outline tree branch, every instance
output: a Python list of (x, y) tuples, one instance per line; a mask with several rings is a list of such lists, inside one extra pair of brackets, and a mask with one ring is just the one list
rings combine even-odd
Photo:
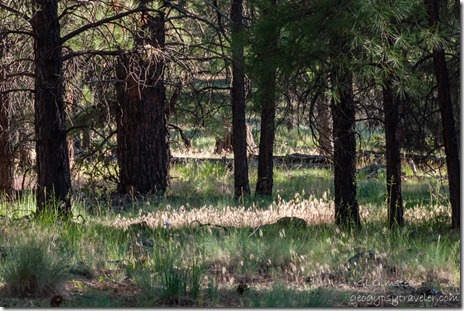
[(20, 92), (26, 92), (35, 93), (35, 90), (34, 89), (30, 89), (24, 88), (26, 89), (11, 89), (4, 91), (0, 92), (1, 95), (5, 95), (9, 93)]
[(66, 134), (68, 134), (72, 131), (78, 129), (84, 129), (91, 128), (89, 127), (91, 126), (83, 124), (85, 125), (77, 125), (70, 127), (66, 129)]
[(137, 7), (137, 8), (109, 17), (93, 23), (87, 24), (69, 33), (61, 38), (61, 44), (78, 35), (85, 31), (102, 25), (122, 18), (135, 13), (141, 12), (145, 12), (149, 11), (152, 12), (161, 13), (161, 11), (159, 10), (150, 9), (145, 7)]
[(31, 72), (17, 72), (19, 73), (7, 74), (6, 77), (8, 78), (12, 78), (20, 76), (24, 76), (32, 78), (35, 78), (35, 74)]
[(30, 23), (31, 19), (27, 14), (22, 13), (19, 11), (15, 9), (5, 5), (1, 3), (0, 4), (0, 8), (5, 9), (5, 10), (14, 14), (20, 17), (29, 23)]
[(183, 140), (185, 146), (188, 150), (191, 146), (191, 142), (190, 141), (185, 135), (182, 129), (178, 126), (174, 124), (170, 123), (169, 122), (168, 126), (178, 131), (180, 135), (182, 140)]
[(71, 58), (80, 56), (84, 55), (88, 55), (107, 56), (117, 56), (121, 54), (121, 51), (114, 51), (94, 50), (86, 50), (84, 51), (72, 52), (67, 54), (63, 56), (63, 61), (65, 61), (71, 59)]
[(17, 30), (6, 30), (2, 29), (1, 31), (0, 29), (0, 34), (8, 35), (13, 34), (17, 34), (24, 35), (33, 36), (33, 34), (32, 32)]

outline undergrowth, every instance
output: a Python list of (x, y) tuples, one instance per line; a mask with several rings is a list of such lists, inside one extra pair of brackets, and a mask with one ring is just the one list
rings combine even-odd
[(28, 237), (23, 240), (21, 238), (11, 246), (5, 253), (0, 268), (0, 278), (4, 284), (7, 294), (13, 297), (41, 297), (50, 295), (56, 292), (60, 285), (68, 277), (67, 272), (68, 264), (66, 258), (67, 254), (60, 254), (53, 249), (53, 242), (48, 240), (36, 240), (32, 237)]
[[(393, 291), (408, 294), (407, 289), (394, 287), (399, 284), (407, 284), (416, 291), (425, 286), (447, 295), (458, 295), (460, 284), (460, 233), (449, 230), (450, 208), (447, 202), (446, 188), (434, 179), (404, 180), (405, 214), (406, 224), (403, 228), (393, 231), (388, 228), (383, 179), (359, 179), (359, 199), (363, 228), (359, 231), (345, 232), (333, 225), (334, 212), (331, 172), (327, 170), (275, 168), (275, 197), (266, 199), (250, 197), (236, 202), (231, 195), (232, 174), (225, 166), (198, 163), (173, 168), (170, 192), (165, 197), (141, 199), (122, 209), (114, 208), (110, 200), (94, 201), (87, 195), (76, 193), (73, 221), (64, 222), (51, 219), (31, 220), (18, 218), (34, 210), (34, 201), (31, 195), (14, 204), (1, 204), (0, 250), (6, 250), (0, 266), (0, 304), (7, 306), (25, 306), (12, 297), (49, 297), (56, 292), (65, 295), (62, 307), (149, 307), (172, 306), (201, 307), (313, 307), (348, 306), (353, 293), (387, 293)], [(298, 217), (308, 225), (294, 225), (276, 222), (283, 217)], [(33, 300), (38, 306), (45, 306), (43, 301)], [(88, 206), (98, 204), (98, 212)]]

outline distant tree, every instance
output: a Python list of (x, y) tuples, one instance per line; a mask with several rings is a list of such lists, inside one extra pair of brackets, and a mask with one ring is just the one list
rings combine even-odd
[(279, 31), (276, 18), (276, 12), (277, 0), (271, 0), (262, 6), (260, 19), (257, 23), (257, 36), (254, 48), (255, 50), (255, 60), (253, 63), (253, 67), (256, 89), (256, 103), (260, 110), (261, 120), (258, 162), (258, 174), (255, 194), (260, 195), (268, 196), (272, 195), (273, 181), (273, 152), (275, 137), (276, 119), (276, 95), (277, 63), (278, 53), (277, 48), (279, 36)]
[(231, 91), (232, 103), (232, 138), (234, 157), (234, 191), (237, 198), (250, 194), (250, 189), (248, 175), (247, 144), (247, 139), (246, 118), (245, 111), (246, 107), (245, 102), (245, 71), (244, 60), (243, 17), (243, 0), (232, 0), (231, 5), (231, 11), (230, 15), (232, 24), (231, 28), (232, 64), (232, 87)]
[(8, 70), (8, 65), (4, 60), (8, 54), (8, 43), (0, 31), (0, 194), (3, 194), (7, 198), (14, 198), (14, 154), (12, 136), (12, 127), (13, 107), (9, 92), (10, 85), (9, 85), (7, 76)]
[[(435, 74), (438, 86), (438, 92), (440, 107), (440, 111), (442, 122), (444, 143), (445, 147), (446, 160), (448, 175), (450, 198), (452, 213), (452, 228), (460, 228), (460, 167), (458, 138), (456, 134), (454, 115), (451, 98), (449, 76), (445, 56), (445, 51), (442, 46), (438, 45), (433, 48), (433, 61)], [(435, 28), (440, 27), (440, 23), (439, 6), (442, 1), (434, 0), (425, 0), (430, 27)]]
[(325, 96), (321, 95), (319, 100), (315, 103), (317, 113), (316, 122), (316, 126), (318, 134), (318, 148), (320, 154), (330, 158), (332, 156), (333, 152), (332, 124), (332, 120), (330, 114), (330, 102)]
[(389, 82), (387, 84), (383, 89), (383, 106), (385, 118), (386, 157), (387, 163), (387, 199), (389, 206), (389, 219), (390, 227), (402, 226), (404, 223), (401, 183), (401, 175), (400, 136), (399, 125), (400, 127), (399, 116), (399, 111), (400, 103)]
[(330, 8), (332, 21), (340, 20), (340, 24), (334, 30), (331, 34), (330, 40), (331, 50), (330, 54), (331, 78), (330, 83), (332, 91), (332, 100), (331, 107), (333, 123), (333, 135), (334, 145), (333, 150), (335, 205), (335, 220), (336, 224), (349, 229), (354, 226), (358, 229), (361, 225), (359, 210), (359, 206), (356, 197), (357, 190), (356, 169), (356, 105), (354, 100), (352, 63), (354, 58), (350, 45), (350, 40), (348, 23), (350, 14), (353, 10), (353, 5), (352, 1), (346, 1), (338, 5)]
[[(413, 11), (411, 5), (401, 0), (390, 4), (390, 9), (382, 2), (377, 2), (373, 4), (363, 4), (370, 7), (371, 13), (363, 27), (367, 28), (364, 33), (368, 33), (370, 44), (375, 44), (376, 48), (382, 51), (379, 57), (369, 50), (363, 50), (367, 55), (367, 59), (376, 63), (369, 65), (382, 69), (377, 75), (371, 76), (370, 80), (379, 81), (382, 86), (382, 96), (386, 153), (386, 183), (389, 223), (390, 227), (403, 226), (404, 218), (401, 182), (402, 173), (401, 154), (401, 144), (404, 139), (403, 131), (400, 120), (401, 99), (399, 93), (404, 98), (407, 91), (402, 85), (407, 78), (407, 74), (411, 69), (407, 61), (406, 54), (410, 48), (408, 40), (404, 40), (395, 42), (395, 38), (401, 36), (403, 31), (402, 24), (406, 16)], [(395, 83), (401, 87), (394, 88)]]
[[(359, 228), (361, 224), (360, 219), (358, 203), (356, 197), (357, 188), (356, 175), (356, 159), (355, 104), (353, 94), (352, 77), (352, 73), (336, 65), (333, 74), (333, 83), (338, 89), (336, 97), (333, 101), (331, 107), (333, 123), (334, 155), (333, 154), (334, 172), (335, 206), (335, 220), (336, 224), (350, 229), (353, 225)], [(347, 53), (345, 43), (341, 40), (340, 53)]]

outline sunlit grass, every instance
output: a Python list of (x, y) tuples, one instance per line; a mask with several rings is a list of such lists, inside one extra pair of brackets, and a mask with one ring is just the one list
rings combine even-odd
[[(202, 307), (288, 307), (333, 306), (348, 305), (348, 292), (359, 290), (358, 283), (371, 284), (375, 280), (395, 282), (404, 281), (416, 288), (425, 284), (446, 293), (452, 293), (460, 285), (460, 237), (458, 232), (448, 230), (451, 214), (447, 196), (447, 188), (434, 178), (408, 179), (403, 182), (406, 226), (398, 231), (388, 229), (384, 179), (360, 179), (358, 197), (363, 228), (359, 231), (345, 232), (334, 226), (333, 180), (331, 171), (326, 169), (297, 169), (275, 168), (274, 197), (266, 199), (250, 197), (236, 200), (232, 197), (233, 177), (230, 169), (220, 164), (192, 162), (186, 165), (174, 165), (171, 171), (171, 188), (165, 197), (149, 197), (138, 200), (124, 210), (114, 209), (109, 199), (95, 199), (85, 195), (76, 196), (74, 203), (74, 219), (69, 223), (46, 221), (13, 220), (34, 210), (34, 195), (24, 196), (19, 203), (0, 205), (5, 217), (0, 219), (0, 247), (15, 247), (17, 241), (27, 241), (39, 236), (52, 238), (54, 251), (72, 264), (83, 262), (90, 270), (92, 277), (88, 279), (73, 275), (74, 282), (60, 288), (73, 296), (62, 306), (73, 307), (112, 306), (142, 306), (147, 307), (176, 305)], [(347, 263), (354, 255), (370, 252), (375, 255), (377, 261), (347, 268)], [(282, 217), (298, 217), (309, 223), (307, 228), (280, 225), (275, 222)], [(380, 287), (366, 287), (361, 290), (389, 291), (388, 282)], [(256, 181), (256, 167), (250, 167), (250, 182), (253, 187)], [(241, 281), (250, 289), (242, 294), (236, 293)], [(143, 238), (151, 243), (148, 247), (135, 244)], [(147, 227), (140, 228), (128, 226), (145, 221)], [(9, 300), (5, 305), (14, 306), (16, 302)], [(113, 291), (118, 291), (119, 295), (114, 297)]]

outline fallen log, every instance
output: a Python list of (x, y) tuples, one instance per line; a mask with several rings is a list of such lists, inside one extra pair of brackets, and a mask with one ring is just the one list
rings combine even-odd
[[(329, 159), (323, 156), (317, 155), (307, 155), (295, 153), (296, 154), (292, 154), (283, 156), (273, 156), (274, 165), (277, 167), (285, 166), (288, 167), (296, 167), (294, 166), (303, 167), (328, 168), (332, 165)], [(171, 157), (171, 164), (184, 164), (194, 162), (208, 162), (222, 164), (225, 166), (232, 167), (233, 163), (233, 157), (211, 158), (205, 158), (183, 157)], [(258, 160), (258, 155), (253, 155), (249, 157), (250, 164), (257, 164)]]

